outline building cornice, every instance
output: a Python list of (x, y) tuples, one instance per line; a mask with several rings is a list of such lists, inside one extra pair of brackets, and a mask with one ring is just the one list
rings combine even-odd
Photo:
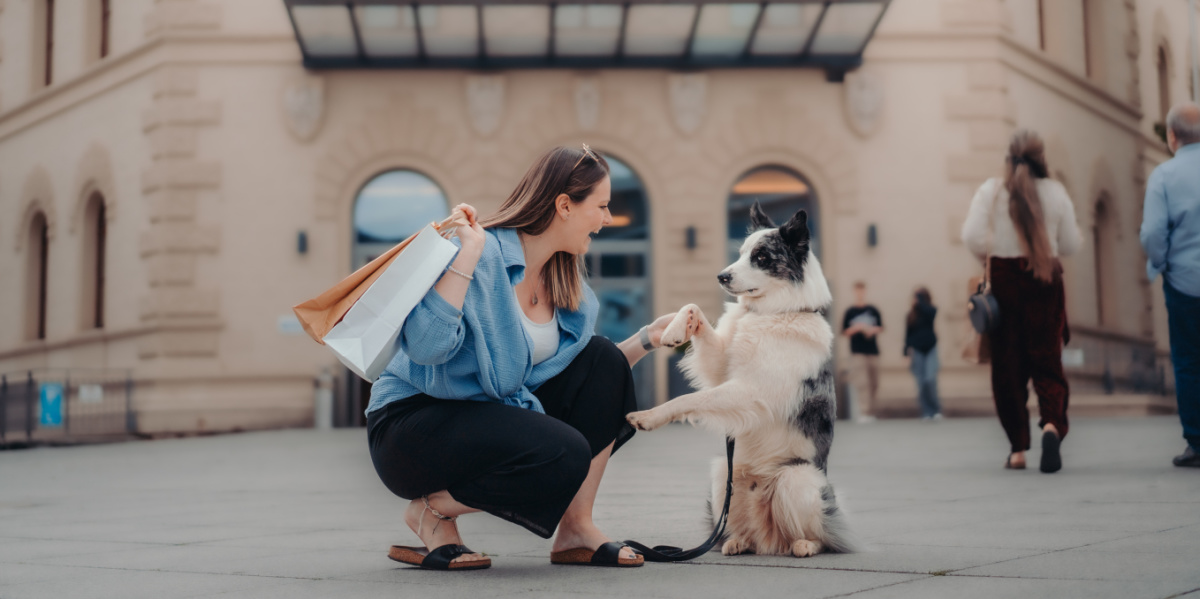
[(164, 332), (188, 332), (222, 330), (225, 325), (219, 321), (206, 321), (192, 324), (180, 324), (141, 326), (118, 329), (97, 329), (78, 331), (70, 336), (55, 339), (23, 341), (6, 349), (0, 349), (0, 360), (32, 356), (58, 350), (81, 346), (103, 344), (142, 337), (152, 334)]
[(1084, 76), (1051, 59), (1042, 52), (1032, 49), (1008, 34), (999, 36), (1004, 53), (1001, 58), (1006, 65), (1046, 88), (1136, 135), (1140, 135), (1143, 113), (1139, 107), (1114, 95)]
[(999, 27), (966, 31), (881, 32), (876, 35), (864, 58), (864, 63), (934, 62), (952, 64), (980, 61), (997, 60), (1015, 72), (1125, 130), (1141, 136), (1141, 123), (1143, 116), (1140, 108), (1116, 96), (1082, 75), (1064, 66), (1038, 50), (1030, 48)]
[(291, 36), (245, 36), (222, 34), (172, 34), (154, 38), (128, 52), (97, 62), (75, 77), (37, 92), (21, 103), (0, 113), (0, 142), (111, 90), (141, 78), (165, 64), (293, 64), (300, 67), (300, 54)]

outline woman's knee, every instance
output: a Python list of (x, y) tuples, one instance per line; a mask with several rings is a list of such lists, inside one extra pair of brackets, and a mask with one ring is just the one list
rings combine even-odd
[(628, 360), (624, 353), (619, 349), (615, 343), (607, 338), (598, 335), (592, 337), (584, 351), (593, 355), (593, 363), (602, 368), (607, 366), (622, 369), (629, 370), (629, 365)]
[(563, 489), (569, 489), (572, 494), (581, 486), (589, 473), (592, 457), (590, 445), (585, 437), (575, 429), (571, 428), (558, 438), (546, 439), (545, 447), (553, 453), (553, 457), (545, 463), (545, 478), (551, 485)]

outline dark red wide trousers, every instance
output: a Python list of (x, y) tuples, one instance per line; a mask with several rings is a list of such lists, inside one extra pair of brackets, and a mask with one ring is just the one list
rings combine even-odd
[(1040, 418), (1038, 427), (1054, 424), (1061, 439), (1068, 433), (1067, 411), (1069, 395), (1069, 387), (1063, 371), (1061, 354), (1063, 342), (1069, 340), (1061, 266), (1056, 265), (1054, 281), (1049, 284), (1038, 280), (1027, 269), (1027, 258), (992, 258), (991, 263), (991, 290), (999, 305), (1000, 323), (990, 336), (992, 359), (991, 384), (998, 417), (1009, 439), (1013, 453), (1030, 449), (1030, 435), (1028, 403), (1028, 385), (1031, 378), (1038, 398)]

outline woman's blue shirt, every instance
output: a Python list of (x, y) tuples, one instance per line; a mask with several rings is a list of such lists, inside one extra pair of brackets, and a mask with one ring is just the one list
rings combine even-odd
[(542, 406), (532, 392), (549, 379), (562, 372), (585, 348), (592, 337), (598, 312), (598, 303), (592, 290), (584, 283), (582, 300), (578, 310), (556, 309), (561, 335), (557, 351), (551, 358), (532, 366), (532, 343), (521, 324), (514, 286), (523, 279), (525, 272), (524, 255), (516, 229), (485, 229), (485, 246), (467, 292), (462, 310), (458, 310), (431, 288), (406, 319), (397, 342), (399, 350), (372, 388), (367, 413), (420, 393), (443, 399), (499, 402), (544, 413)]

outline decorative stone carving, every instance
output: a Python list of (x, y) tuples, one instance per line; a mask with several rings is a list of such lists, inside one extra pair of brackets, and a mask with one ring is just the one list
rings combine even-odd
[(706, 113), (707, 75), (703, 74), (675, 74), (667, 76), (668, 94), (674, 123), (685, 134), (691, 134), (697, 131), (703, 122)]
[(500, 126), (504, 117), (505, 83), (504, 75), (474, 75), (467, 77), (466, 83), (467, 105), (469, 121), (477, 134), (486, 137), (495, 132)]
[(579, 126), (582, 130), (589, 131), (595, 128), (598, 121), (601, 101), (599, 83), (596, 77), (592, 76), (578, 77), (575, 82), (574, 98), (577, 121)]
[(879, 73), (864, 68), (846, 74), (843, 86), (845, 115), (852, 130), (863, 138), (869, 137), (878, 129), (884, 105), (883, 76)]
[(297, 141), (306, 142), (312, 140), (320, 129), (325, 111), (324, 99), (325, 91), (324, 77), (304, 75), (292, 79), (285, 86), (282, 97), (284, 117), (289, 131)]

